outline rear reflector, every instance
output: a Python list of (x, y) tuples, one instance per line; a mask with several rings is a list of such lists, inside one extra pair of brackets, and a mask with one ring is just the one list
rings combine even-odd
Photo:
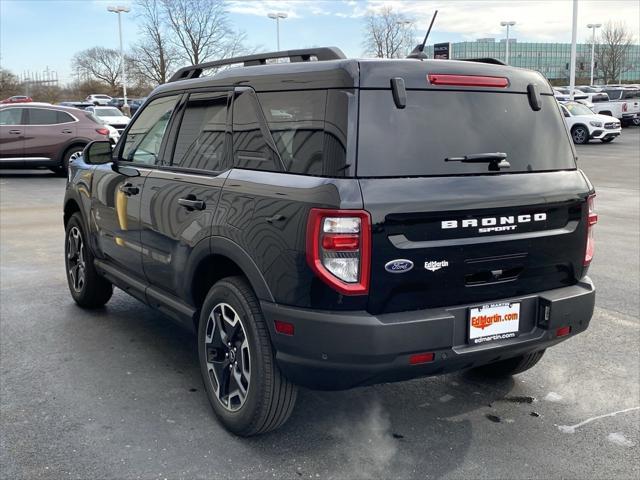
[(294, 335), (295, 329), (294, 325), (292, 323), (276, 320), (274, 322), (276, 332), (280, 333), (285, 335), (292, 336)]
[(556, 333), (556, 337), (560, 337), (568, 335), (571, 331), (571, 327), (569, 326), (565, 326), (557, 329)]
[(427, 353), (423, 353), (411, 355), (409, 359), (409, 364), (412, 365), (427, 363), (431, 362), (434, 360), (435, 356), (433, 352), (429, 352)]
[(440, 74), (428, 74), (427, 77), (428, 81), (433, 85), (464, 86), (471, 87), (475, 86), (479, 87), (508, 88), (509, 82), (506, 77), (480, 76), (462, 75)]

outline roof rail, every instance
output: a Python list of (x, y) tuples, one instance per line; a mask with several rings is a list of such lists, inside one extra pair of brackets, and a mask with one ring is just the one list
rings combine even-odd
[(346, 58), (343, 52), (338, 47), (322, 47), (318, 48), (302, 49), (256, 54), (219, 60), (218, 60), (185, 67), (181, 68), (170, 78), (169, 82), (173, 82), (181, 80), (199, 78), (204, 70), (227, 65), (242, 63), (246, 66), (265, 65), (268, 60), (283, 58), (288, 58), (290, 62), (303, 62), (310, 61), (312, 57), (316, 57), (318, 61), (322, 61), (342, 59)]
[(497, 59), (491, 58), (474, 58), (470, 59), (460, 59), (460, 60), (480, 63), (484, 63), (498, 65), (506, 65), (505, 63)]

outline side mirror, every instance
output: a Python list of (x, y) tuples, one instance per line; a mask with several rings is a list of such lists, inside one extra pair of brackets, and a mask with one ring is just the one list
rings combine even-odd
[(83, 152), (84, 163), (95, 165), (100, 165), (112, 162), (113, 161), (112, 154), (112, 147), (110, 141), (93, 141), (86, 146)]

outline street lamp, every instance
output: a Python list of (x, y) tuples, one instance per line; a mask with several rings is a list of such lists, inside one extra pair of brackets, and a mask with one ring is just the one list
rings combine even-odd
[(110, 12), (118, 14), (119, 38), (120, 51), (121, 63), (121, 71), (123, 94), (124, 101), (123, 106), (128, 110), (126, 83), (125, 60), (124, 58), (122, 36), (121, 13), (128, 13), (130, 10), (130, 8), (123, 6), (108, 6), (107, 9)]
[(590, 85), (593, 85), (594, 79), (594, 64), (595, 42), (595, 35), (596, 29), (601, 27), (601, 24), (589, 24), (588, 23), (587, 28), (592, 29), (592, 38), (591, 61), (591, 66)]
[(517, 23), (514, 21), (503, 21), (499, 24), (504, 27), (506, 26), (506, 32), (505, 53), (505, 64), (509, 64), (509, 37), (510, 27), (514, 26)]
[(288, 17), (287, 13), (279, 12), (277, 13), (270, 13), (268, 14), (268, 18), (277, 20), (276, 21), (277, 27), (277, 50), (280, 51), (280, 34), (279, 23), (280, 19), (284, 19)]

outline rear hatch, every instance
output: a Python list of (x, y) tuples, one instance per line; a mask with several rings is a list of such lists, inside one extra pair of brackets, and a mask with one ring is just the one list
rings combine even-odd
[[(420, 62), (417, 67), (423, 69), (418, 78), (407, 73), (406, 107), (398, 108), (391, 91), (384, 88), (361, 89), (357, 174), (360, 182), (365, 209), (372, 215), (372, 243), (369, 312), (380, 313), (490, 301), (574, 284), (583, 275), (587, 228), (587, 197), (591, 188), (576, 166), (575, 155), (555, 100), (546, 82), (534, 72), (493, 66), (492, 75), (509, 79), (506, 87), (434, 85), (427, 80), (427, 73), (439, 66), (436, 62)], [(510, 168), (496, 169), (496, 162), (470, 163), (455, 160), (468, 154), (505, 153)], [(535, 110), (526, 86), (534, 82), (542, 95), (536, 95), (541, 108)], [(468, 76), (470, 68), (465, 65), (461, 73)], [(483, 76), (488, 69), (483, 65), (480, 69)]]

